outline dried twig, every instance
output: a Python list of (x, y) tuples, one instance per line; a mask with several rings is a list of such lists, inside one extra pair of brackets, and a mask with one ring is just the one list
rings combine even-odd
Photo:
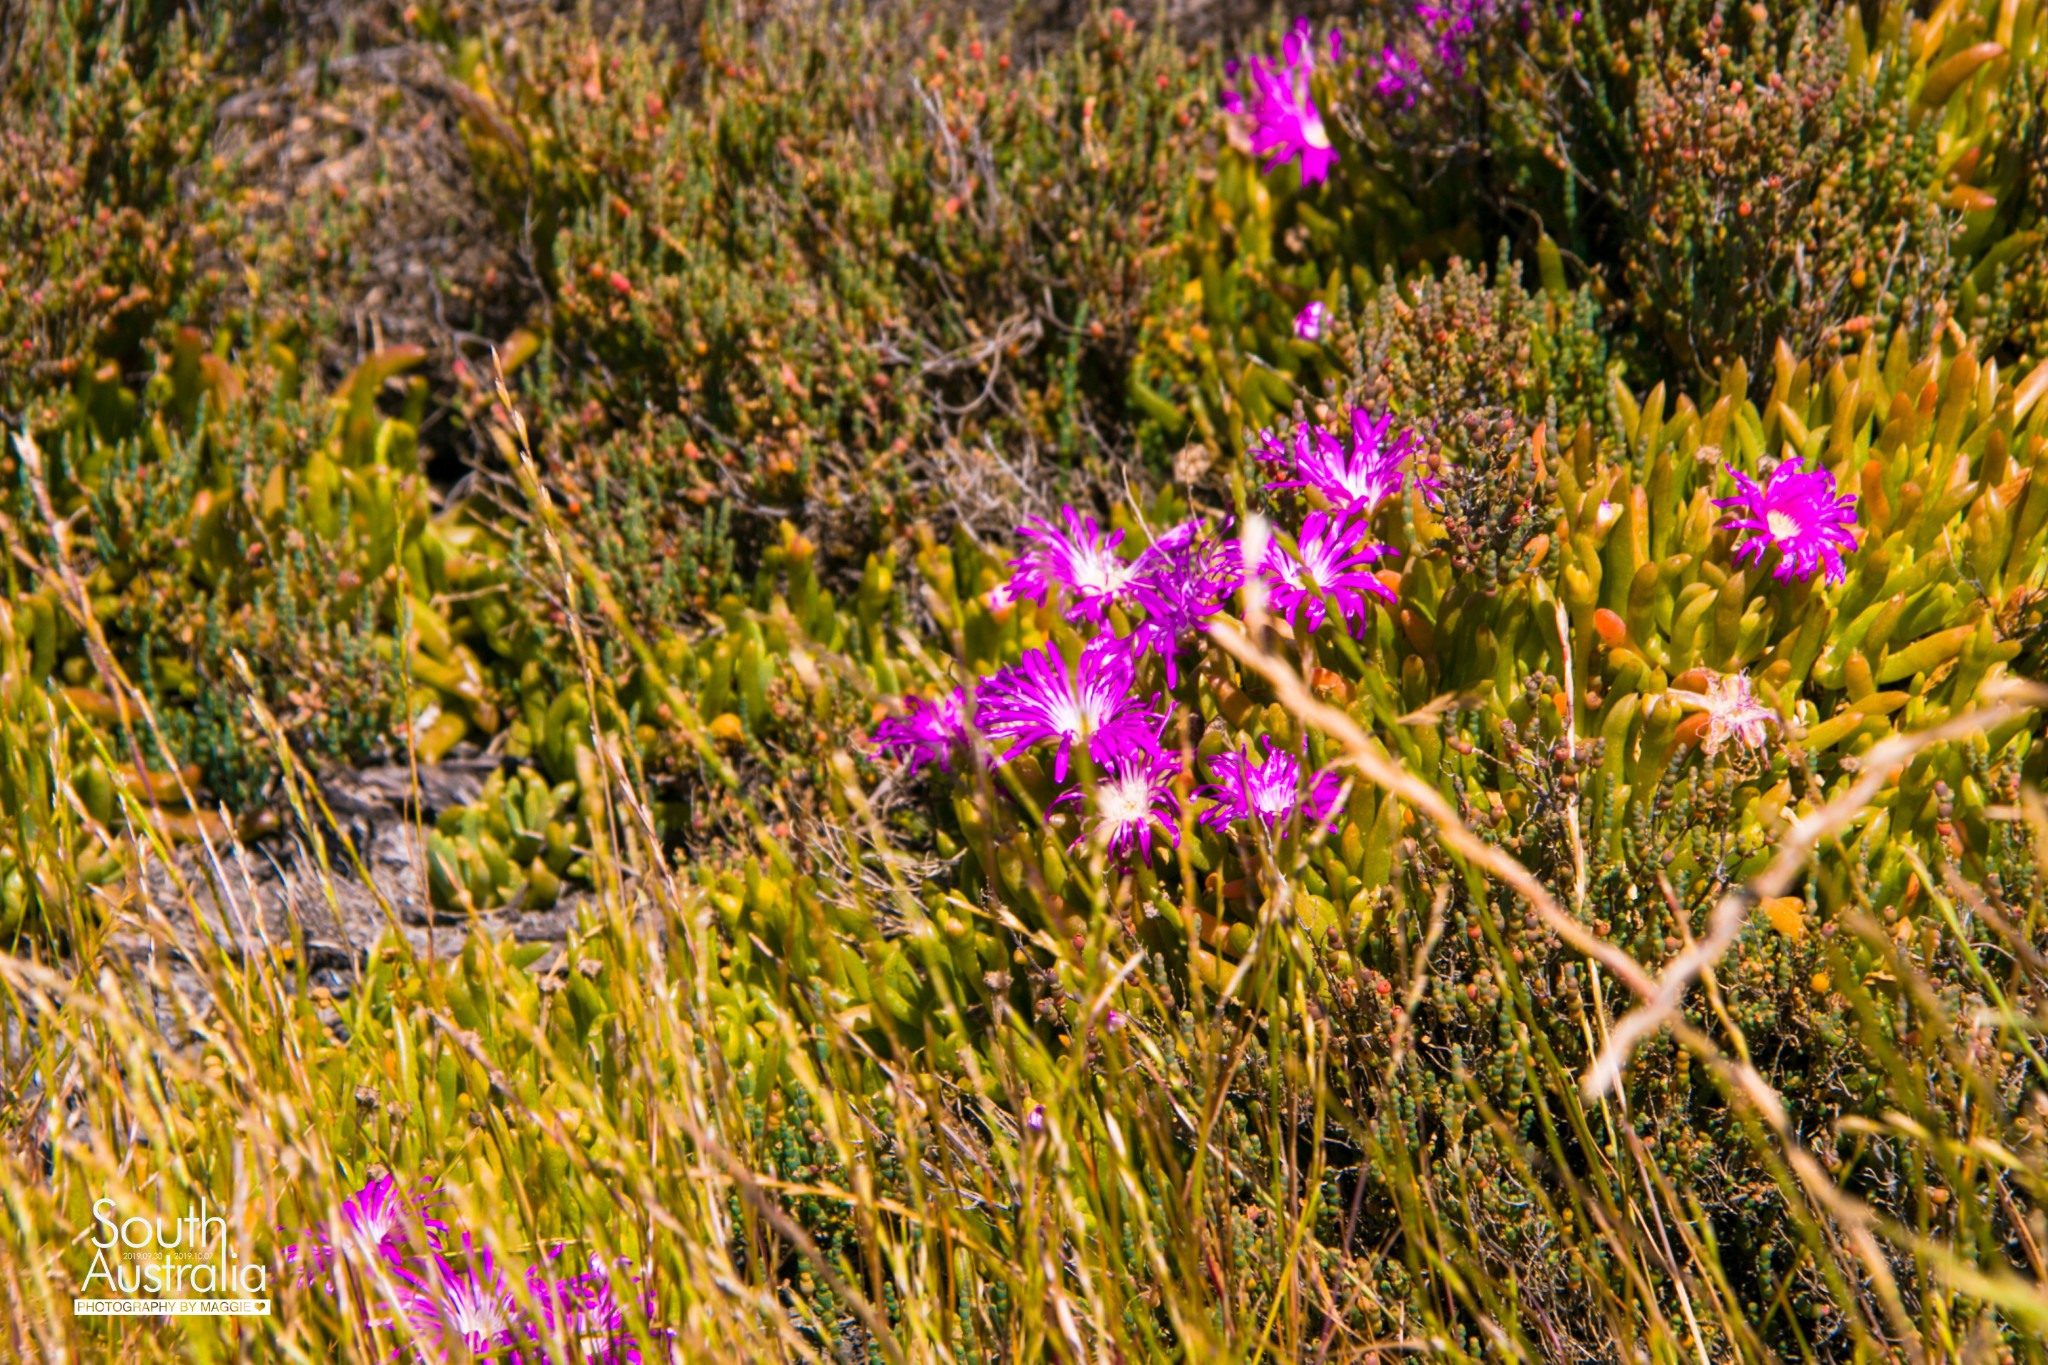
[(1234, 657), (1271, 681), (1287, 710), (1344, 744), (1350, 761), (1371, 781), (1396, 795), (1437, 824), (1439, 837), (1460, 855), (1481, 866), (1522, 896), (1551, 930), (1578, 951), (1606, 966), (1620, 981), (1648, 1000), (1657, 986), (1647, 971), (1627, 952), (1602, 939), (1566, 912), (1543, 884), (1513, 856), (1483, 840), (1464, 823), (1442, 793), (1392, 760), (1348, 714), (1315, 698), (1291, 665), (1255, 646), (1235, 628), (1220, 623), (1211, 627), (1211, 638)]
[(1615, 1084), (1635, 1046), (1673, 1017), (1690, 982), (1726, 952), (1756, 904), (1786, 892), (1820, 842), (1845, 828), (1912, 757), (1935, 744), (1993, 727), (2022, 711), (2048, 703), (2048, 687), (2015, 681), (1994, 690), (2006, 699), (1968, 711), (1932, 728), (1882, 741), (1862, 756), (1862, 772), (1847, 791), (1795, 823), (1769, 866), (1747, 884), (1733, 888), (1718, 902), (1707, 934), (1667, 964), (1647, 1005), (1620, 1020), (1581, 1085), (1589, 1099), (1602, 1095)]

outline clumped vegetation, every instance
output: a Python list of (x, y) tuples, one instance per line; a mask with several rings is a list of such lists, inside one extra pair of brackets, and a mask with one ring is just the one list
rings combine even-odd
[[(0, 1015), (5, 1354), (26, 1359), (841, 1360), (2041, 1360), (2048, 1333), (2048, 746), (2048, 18), (2036, 4), (1400, 5), (1269, 15), (732, 4), (674, 11), (497, 3), (238, 7), (0, 2)], [(268, 1318), (83, 1317), (96, 1215), (175, 1219), (205, 1198), (266, 1276)]]

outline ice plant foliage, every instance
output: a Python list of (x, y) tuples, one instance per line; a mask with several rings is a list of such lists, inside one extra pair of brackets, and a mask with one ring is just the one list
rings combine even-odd
[(1313, 511), (1304, 520), (1292, 551), (1277, 539), (1269, 543), (1260, 571), (1274, 613), (1289, 619), (1297, 633), (1314, 633), (1327, 617), (1326, 598), (1354, 630), (1363, 629), (1373, 597), (1392, 603), (1396, 595), (1372, 572), (1372, 565), (1394, 554), (1391, 548), (1373, 541), (1365, 517)]
[(1767, 727), (1776, 728), (1782, 725), (1779, 716), (1755, 698), (1747, 674), (1738, 673), (1713, 676), (1704, 694), (1672, 687), (1665, 695), (1682, 705), (1703, 710), (1709, 720), (1702, 741), (1703, 751), (1711, 757), (1733, 740), (1755, 751), (1765, 747)]
[[(1373, 418), (1363, 407), (1351, 409), (1349, 438), (1345, 441), (1317, 423), (1299, 422), (1290, 441), (1279, 440), (1269, 431), (1262, 431), (1253, 451), (1259, 459), (1290, 465), (1294, 477), (1266, 484), (1268, 489), (1305, 488), (1317, 491), (1336, 509), (1368, 512), (1400, 493), (1404, 485), (1404, 467), (1411, 464), (1421, 445), (1411, 430), (1403, 429), (1388, 439), (1394, 416), (1391, 412)], [(1436, 482), (1416, 473), (1417, 484), (1427, 495), (1434, 490)]]
[(1213, 783), (1197, 793), (1212, 803), (1201, 819), (1219, 831), (1240, 823), (1255, 821), (1271, 828), (1282, 826), (1299, 813), (1310, 823), (1322, 823), (1334, 809), (1343, 784), (1337, 774), (1327, 771), (1315, 774), (1304, 784), (1304, 766), (1296, 754), (1274, 750), (1269, 737), (1264, 742), (1268, 754), (1261, 762), (1242, 752), (1222, 753), (1208, 760), (1207, 768)]
[(943, 770), (951, 771), (953, 759), (967, 743), (965, 690), (957, 688), (935, 702), (916, 697), (907, 698), (904, 715), (888, 717), (879, 724), (871, 740), (876, 749), (902, 757), (912, 773), (928, 763), (935, 763)]
[[(1241, 595), (1245, 613), (1272, 611), (1305, 639), (1334, 617), (1354, 635), (1368, 630), (1375, 601), (1391, 605), (1398, 595), (1374, 570), (1396, 552), (1372, 537), (1373, 512), (1413, 484), (1435, 501), (1440, 485), (1416, 469), (1419, 439), (1386, 414), (1353, 407), (1343, 438), (1313, 422), (1299, 421), (1286, 439), (1264, 431), (1253, 452), (1287, 476), (1264, 485), (1269, 492), (1305, 491), (1313, 496), (1291, 533), (1273, 534), (1264, 513), (1248, 514), (1242, 538), (1199, 518), (1175, 524), (1130, 560), (1118, 553), (1125, 536), (1069, 505), (1054, 520), (1034, 519), (1019, 531), (1028, 548), (1016, 558), (1002, 600), (1043, 602), (1058, 588), (1068, 617), (1090, 636), (1073, 659), (1055, 642), (1026, 651), (1017, 662), (936, 701), (912, 697), (902, 713), (879, 723), (873, 747), (915, 769), (931, 763), (950, 770), (967, 740), (965, 715), (971, 700), (979, 731), (998, 744), (997, 763), (1007, 763), (1035, 746), (1051, 746), (1053, 782), (1069, 783), (1076, 744), (1086, 744), (1096, 777), (1090, 789), (1067, 788), (1050, 804), (1077, 808), (1081, 826), (1073, 847), (1097, 841), (1119, 864), (1150, 863), (1162, 844), (1179, 844), (1181, 759), (1162, 740), (1171, 705), (1160, 707), (1140, 681), (1155, 660), (1168, 688), (1181, 687), (1184, 653)], [(1779, 574), (1841, 571), (1840, 550), (1852, 547), (1853, 498), (1835, 496), (1829, 476), (1787, 464), (1774, 471), (1763, 488), (1737, 473), (1742, 495), (1722, 502), (1745, 512), (1723, 524), (1757, 533), (1737, 548), (1738, 559), (1780, 551)], [(1335, 773), (1307, 773), (1300, 753), (1275, 750), (1267, 739), (1264, 752), (1229, 752), (1207, 761), (1203, 822), (1220, 831), (1249, 821), (1273, 828), (1298, 817), (1319, 823), (1333, 812), (1342, 785)], [(1671, 691), (1672, 702), (1707, 713), (1702, 745), (1710, 756), (1732, 743), (1760, 750), (1778, 721), (1740, 673), (1712, 679), (1705, 692)], [(1622, 513), (1620, 503), (1601, 503), (1593, 515), (1604, 529)]]
[(1073, 746), (1085, 738), (1090, 756), (1098, 764), (1108, 764), (1153, 747), (1155, 720), (1134, 693), (1135, 661), (1126, 643), (1106, 634), (1088, 644), (1076, 665), (1070, 665), (1055, 643), (1025, 654), (1018, 664), (988, 679), (978, 694), (981, 730), (992, 739), (1013, 742), (998, 760), (1006, 763), (1036, 743), (1056, 743), (1055, 781), (1066, 779)]
[(1715, 500), (1717, 506), (1734, 509), (1737, 514), (1718, 523), (1721, 528), (1753, 532), (1734, 548), (1737, 562), (1760, 562), (1771, 549), (1779, 552), (1774, 579), (1809, 579), (1823, 570), (1828, 584), (1840, 583), (1846, 576), (1841, 553), (1855, 548), (1856, 496), (1837, 493), (1833, 476), (1824, 469), (1806, 471), (1799, 460), (1786, 460), (1775, 467), (1761, 486), (1745, 474), (1730, 470), (1739, 492), (1733, 497)]
[[(1267, 172), (1288, 161), (1298, 162), (1302, 186), (1323, 182), (1338, 159), (1309, 88), (1314, 66), (1314, 40), (1308, 20), (1300, 19), (1284, 40), (1282, 61), (1276, 63), (1254, 56), (1247, 63), (1250, 86), (1249, 99), (1235, 91), (1225, 91), (1221, 103), (1228, 112), (1246, 115), (1252, 124), (1252, 153), (1265, 157)], [(1332, 61), (1338, 56), (1340, 39), (1333, 30), (1328, 44)], [(1239, 68), (1235, 60), (1226, 66), (1226, 73), (1234, 78)]]

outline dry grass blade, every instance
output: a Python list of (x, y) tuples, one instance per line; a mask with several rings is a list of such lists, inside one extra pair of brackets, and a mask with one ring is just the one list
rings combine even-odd
[(1674, 1016), (1690, 983), (1726, 953), (1753, 907), (1790, 889), (1819, 843), (1848, 826), (1910, 758), (1931, 747), (1989, 729), (2025, 710), (2048, 706), (2048, 687), (2015, 681), (2002, 685), (2003, 701), (1971, 710), (1928, 729), (1884, 741), (1862, 756), (1860, 773), (1848, 789), (1794, 824), (1768, 867), (1749, 882), (1730, 891), (1717, 903), (1708, 933), (1667, 964), (1645, 1005), (1616, 1022), (1608, 1041), (1582, 1081), (1583, 1092), (1590, 1098), (1604, 1094), (1615, 1084), (1635, 1047)]
[(1405, 801), (1435, 824), (1447, 846), (1506, 883), (1532, 907), (1546, 926), (1574, 948), (1608, 968), (1622, 982), (1646, 1000), (1655, 996), (1655, 981), (1630, 954), (1600, 938), (1566, 912), (1546, 887), (1517, 859), (1473, 833), (1439, 791), (1391, 760), (1348, 714), (1316, 698), (1290, 664), (1255, 645), (1230, 624), (1212, 625), (1211, 636), (1224, 650), (1271, 682), (1287, 709), (1346, 746), (1347, 759), (1371, 781)]

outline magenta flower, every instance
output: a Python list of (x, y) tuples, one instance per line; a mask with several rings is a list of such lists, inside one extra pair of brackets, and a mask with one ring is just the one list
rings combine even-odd
[(904, 715), (887, 717), (877, 725), (871, 742), (878, 751), (901, 756), (912, 774), (928, 762), (950, 772), (954, 757), (964, 749), (968, 739), (965, 715), (966, 691), (957, 688), (935, 702), (914, 696), (906, 698)]
[(1315, 825), (1327, 820), (1334, 809), (1343, 784), (1337, 773), (1326, 771), (1315, 774), (1304, 786), (1302, 762), (1292, 753), (1274, 750), (1269, 736), (1261, 741), (1269, 753), (1263, 762), (1254, 762), (1249, 755), (1241, 752), (1222, 753), (1208, 760), (1207, 766), (1214, 783), (1197, 793), (1214, 803), (1201, 818), (1221, 833), (1232, 824), (1257, 819), (1270, 829), (1291, 820), (1298, 812)]
[(1243, 579), (1238, 543), (1188, 522), (1155, 545), (1154, 550), (1177, 537), (1177, 548), (1155, 555), (1151, 550), (1141, 562), (1142, 574), (1131, 583), (1131, 600), (1145, 614), (1128, 639), (1134, 649), (1156, 655), (1163, 662), (1169, 687), (1178, 685), (1177, 657), (1183, 642), (1205, 629), (1208, 619), (1223, 610)]
[(1318, 299), (1309, 303), (1297, 315), (1294, 325), (1294, 333), (1297, 339), (1310, 342), (1318, 341), (1328, 320), (1328, 308)]
[[(1278, 65), (1256, 56), (1248, 60), (1251, 89), (1248, 113), (1252, 124), (1252, 153), (1268, 158), (1264, 169), (1269, 172), (1281, 163), (1298, 159), (1302, 185), (1323, 182), (1337, 159), (1309, 88), (1314, 65), (1311, 31), (1307, 19), (1300, 19), (1283, 43), (1283, 59)], [(1235, 91), (1226, 91), (1221, 102), (1230, 113), (1247, 113), (1246, 101)], [(1339, 41), (1334, 31), (1331, 36), (1331, 59), (1337, 58)], [(1237, 63), (1227, 65), (1226, 73), (1235, 78)]]
[(1415, 5), (1414, 12), (1432, 34), (1438, 61), (1452, 74), (1462, 77), (1465, 72), (1465, 48), (1475, 32), (1479, 21), (1492, 15), (1498, 0), (1448, 0), (1441, 4), (1424, 3)]
[(409, 1287), (400, 1300), (406, 1321), (420, 1347), (448, 1360), (510, 1352), (516, 1359), (522, 1340), (531, 1340), (533, 1327), (523, 1315), (517, 1296), (488, 1249), (474, 1250), (466, 1234), (463, 1243), (469, 1268), (460, 1269), (436, 1252), (424, 1273), (401, 1273)]
[(1007, 601), (1028, 600), (1041, 603), (1056, 584), (1071, 599), (1066, 611), (1070, 619), (1100, 621), (1108, 605), (1119, 599), (1138, 569), (1115, 553), (1125, 534), (1119, 530), (1105, 536), (1094, 517), (1066, 505), (1061, 511), (1064, 530), (1041, 518), (1031, 518), (1019, 533), (1030, 545), (1010, 566), (1013, 574), (1004, 596)]
[(332, 1240), (330, 1226), (324, 1223), (309, 1230), (310, 1240), (285, 1248), (285, 1270), (316, 1278), (328, 1275), (340, 1259), (362, 1268), (380, 1261), (392, 1267), (400, 1266), (414, 1250), (409, 1239), (415, 1225), (422, 1231), (425, 1245), (418, 1250), (434, 1250), (447, 1229), (445, 1223), (427, 1213), (439, 1200), (419, 1190), (406, 1195), (389, 1175), (372, 1179), (342, 1203), (339, 1211), (340, 1241)]
[(1384, 46), (1378, 60), (1380, 74), (1374, 86), (1375, 92), (1382, 100), (1392, 103), (1398, 100), (1404, 108), (1413, 104), (1416, 90), (1424, 85), (1420, 64), (1411, 56), (1392, 45)]
[[(1263, 430), (1252, 451), (1261, 460), (1291, 462), (1296, 477), (1267, 484), (1267, 489), (1314, 488), (1335, 510), (1368, 513), (1403, 489), (1405, 464), (1417, 453), (1420, 444), (1411, 430), (1403, 429), (1389, 441), (1387, 437), (1394, 416), (1390, 411), (1373, 420), (1364, 408), (1351, 409), (1349, 439), (1346, 443), (1318, 424), (1299, 423), (1291, 442), (1284, 442)], [(1439, 482), (1416, 471), (1415, 480), (1426, 496), (1434, 495)]]
[(1296, 541), (1298, 553), (1290, 553), (1277, 539), (1269, 543), (1259, 574), (1267, 585), (1270, 604), (1275, 614), (1289, 618), (1297, 632), (1313, 633), (1326, 619), (1324, 597), (1334, 604), (1354, 631), (1363, 630), (1371, 596), (1393, 603), (1395, 594), (1372, 573), (1371, 565), (1395, 553), (1390, 547), (1371, 541), (1365, 517), (1313, 512), (1306, 517)]
[(1739, 489), (1734, 497), (1714, 500), (1716, 506), (1738, 509), (1741, 514), (1721, 521), (1718, 528), (1756, 532), (1735, 548), (1736, 561), (1761, 561), (1768, 550), (1776, 549), (1780, 555), (1774, 579), (1810, 578), (1823, 567), (1829, 584), (1841, 583), (1845, 576), (1841, 552), (1855, 549), (1856, 497), (1837, 493), (1833, 477), (1823, 469), (1806, 472), (1796, 459), (1777, 464), (1762, 487), (1739, 471), (1729, 470)]
[(1077, 666), (1070, 665), (1054, 643), (1025, 654), (1018, 664), (985, 681), (978, 694), (980, 727), (990, 739), (1014, 741), (998, 762), (1007, 762), (1036, 743), (1056, 741), (1055, 781), (1065, 781), (1072, 745), (1085, 737), (1092, 760), (1102, 765), (1155, 747), (1153, 728), (1156, 720), (1132, 694), (1135, 676), (1134, 658), (1125, 642), (1105, 633), (1085, 647)]
[[(586, 1272), (557, 1279), (536, 1268), (527, 1272), (529, 1295), (540, 1308), (543, 1327), (549, 1336), (564, 1335), (578, 1348), (578, 1359), (594, 1365), (639, 1365), (643, 1356), (626, 1323), (625, 1314), (601, 1259), (592, 1254)], [(653, 1307), (651, 1294), (643, 1297), (643, 1310), (651, 1314)], [(672, 1333), (658, 1332), (664, 1338)]]
[[(1153, 830), (1163, 830), (1177, 848), (1179, 841), (1179, 800), (1173, 784), (1182, 764), (1178, 753), (1138, 751), (1110, 763), (1095, 785), (1092, 820), (1073, 846), (1077, 848), (1093, 839), (1101, 839), (1114, 859), (1128, 863), (1134, 850), (1151, 861)], [(1066, 793), (1054, 803), (1083, 799), (1079, 791)]]

